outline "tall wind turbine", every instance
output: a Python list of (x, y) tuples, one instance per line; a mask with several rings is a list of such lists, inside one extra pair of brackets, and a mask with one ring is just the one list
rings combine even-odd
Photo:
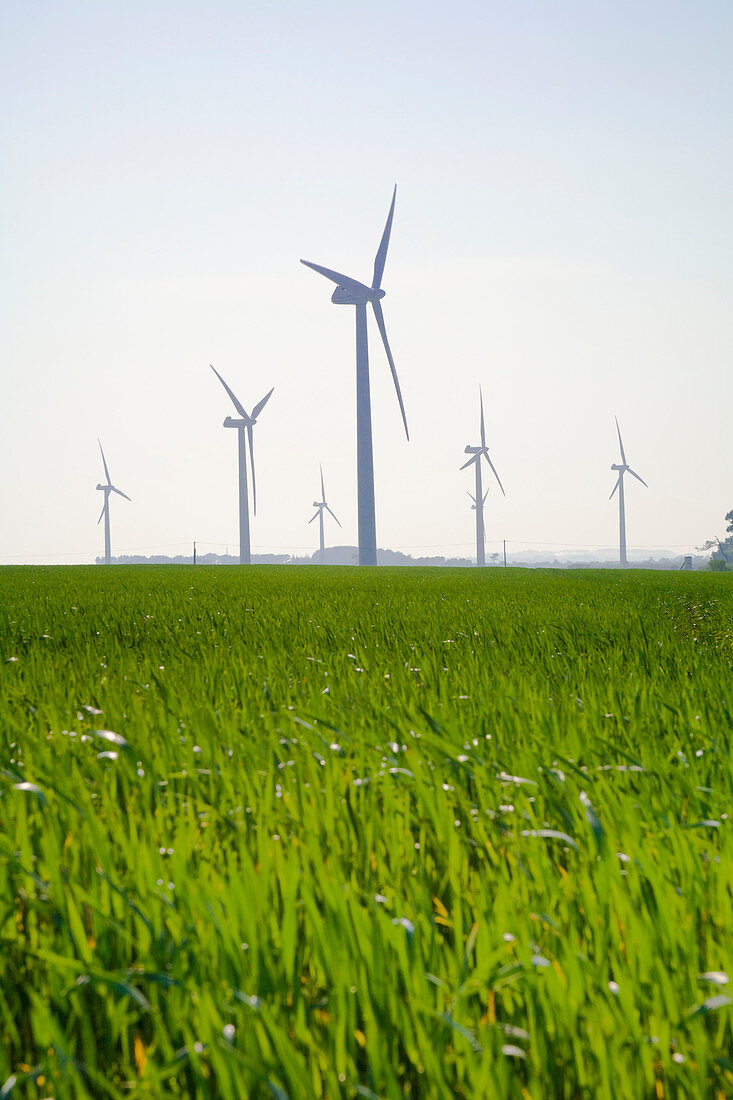
[(109, 506), (109, 499), (112, 492), (116, 493), (129, 501), (132, 499), (112, 484), (108, 468), (100, 440), (98, 439), (101, 454), (106, 478), (106, 484), (99, 483), (95, 488), (104, 493), (104, 502), (98, 521), (98, 525), (104, 517), (105, 549), (105, 564), (111, 564), (111, 552)]
[(612, 464), (611, 469), (618, 472), (618, 478), (609, 498), (610, 500), (618, 489), (619, 495), (619, 529), (620, 565), (625, 568), (628, 564), (627, 559), (625, 508), (624, 485), (623, 479), (625, 473), (629, 473), (647, 487), (647, 483), (627, 464), (619, 426), (617, 418), (615, 418), (619, 442), (621, 458), (621, 464)]
[(473, 463), (475, 468), (475, 496), (472, 496), (476, 513), (476, 524), (477, 566), (485, 566), (485, 544), (484, 505), (486, 497), (482, 489), (482, 479), (481, 456), (485, 458), (495, 477), (503, 494), (505, 493), (498, 474), (490, 458), (486, 441), (482, 392), (480, 387), (480, 422), (481, 444), (477, 446), (465, 446), (465, 453), (472, 456), (460, 469), (465, 469)]
[(317, 517), (319, 520), (320, 544), (320, 559), (322, 563), (324, 559), (325, 544), (324, 539), (324, 511), (328, 511), (341, 528), (341, 525), (334, 513), (326, 501), (322, 467), (320, 467), (321, 481), (321, 500), (312, 502), (317, 511), (309, 522), (309, 524), (314, 522)]
[(239, 486), (239, 529), (240, 551), (239, 558), (240, 564), (251, 564), (249, 512), (245, 432), (249, 446), (253, 496), (253, 512), (256, 516), (256, 497), (253, 442), (253, 428), (259, 416), (273, 392), (274, 386), (253, 409), (249, 415), (236, 396), (212, 364), (211, 369), (219, 379), (239, 414), (239, 418), (226, 417), (223, 423), (224, 427), (238, 429)]
[(391, 231), (396, 194), (395, 186), (387, 221), (375, 259), (372, 285), (368, 286), (352, 278), (305, 260), (300, 261), (336, 284), (331, 300), (335, 304), (355, 305), (356, 323), (357, 453), (359, 565), (377, 565), (372, 432), (367, 327), (367, 304), (371, 304), (388, 360), (401, 412), (406, 435), (409, 441), (409, 435), (403, 401), (395, 366), (387, 337), (381, 301), (385, 294), (381, 286)]

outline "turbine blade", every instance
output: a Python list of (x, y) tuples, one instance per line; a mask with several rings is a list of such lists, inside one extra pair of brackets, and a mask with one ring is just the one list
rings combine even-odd
[(123, 497), (129, 501), (132, 500), (126, 494), (117, 488), (111, 485), (111, 491), (112, 491)]
[(619, 476), (612, 492), (609, 497), (609, 501), (613, 497), (619, 487), (621, 483), (621, 473)]
[(395, 184), (393, 195), (387, 220), (380, 244), (375, 259), (372, 289), (376, 290), (380, 288), (387, 254), (391, 231), (396, 195), (396, 186)]
[(271, 395), (274, 391), (274, 387), (272, 387), (265, 397), (254, 407), (251, 416), (252, 421), (256, 420), (259, 415), (264, 408)]
[(210, 364), (212, 371), (216, 374), (224, 388), (230, 397), (236, 409), (245, 421), (249, 421), (250, 417), (231, 389), (216, 369)]
[(638, 480), (646, 487), (648, 487), (647, 483), (634, 471), (628, 466), (628, 472), (634, 477)]
[(317, 519), (320, 513), (320, 509), (317, 509), (310, 521), (308, 521), (308, 524), (312, 523), (316, 519)]
[(466, 490), (467, 493), (475, 506), (476, 504), (476, 497), (468, 490)]
[(325, 502), (325, 495), (324, 480), (322, 468), (322, 465), (319, 464), (321, 484), (321, 496), (322, 502)]
[(111, 480), (108, 468), (100, 440), (98, 438), (98, 443), (99, 445), (104, 467), (105, 475), (107, 479), (107, 484), (111, 486)]
[(339, 521), (335, 514), (332, 510), (328, 505), (325, 505), (326, 510), (327, 510), (337, 523), (340, 528), (342, 526)]
[(485, 504), (488, 494), (489, 490), (487, 489), (483, 497), (482, 503)]
[(481, 452), (478, 452), (470, 457), (466, 463), (460, 467), (461, 472), (472, 464), (476, 462), (479, 457)]
[(372, 304), (375, 316), (385, 349), (390, 367), (402, 416), (406, 437), (409, 441), (409, 435), (403, 401), (395, 366), (387, 337), (386, 330), (381, 303), (373, 300)]
[(301, 263), (319, 273), (340, 286), (350, 289), (359, 293), (364, 292), (369, 293), (370, 289), (358, 281), (352, 278), (332, 270), (305, 260), (301, 259)]
[(105, 502), (102, 508), (98, 521), (98, 526), (104, 516), (107, 505), (107, 498), (105, 498)]
[(485, 434), (484, 415), (483, 400), (481, 386), (480, 388), (480, 415), (481, 441), (481, 445), (484, 449), (486, 446)]
[(627, 465), (626, 461), (625, 454), (621, 437), (620, 429), (617, 418), (615, 417), (616, 424), (619, 442), (620, 448), (620, 452), (622, 460), (623, 465)]
[(256, 498), (255, 475), (253, 443), (253, 430), (252, 425), (250, 422), (247, 426), (247, 433), (249, 445), (253, 496), (253, 514), (256, 515)]
[(488, 451), (484, 450), (482, 452), (495, 477), (504, 496), (506, 496), (504, 489), (498, 474), (489, 456)]

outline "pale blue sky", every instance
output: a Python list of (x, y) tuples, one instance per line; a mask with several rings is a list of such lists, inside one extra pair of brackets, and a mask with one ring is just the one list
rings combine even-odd
[(369, 276), (394, 181), (399, 185), (393, 235), (385, 276), (385, 312), (413, 437), (405, 444), (383, 352), (371, 337), (379, 544), (453, 554), (471, 552), (470, 472), (459, 474), (463, 447), (477, 435), (477, 384), (484, 384), (489, 442), (508, 496), (487, 501), (488, 539), (607, 546), (617, 539), (610, 464), (616, 459), (613, 413), (620, 418), (629, 459), (651, 486), (628, 491), (629, 546), (692, 546), (718, 530), (733, 501), (730, 451), (733, 140), (733, 9), (729, 3), (211, 3), (6, 3), (0, 9), (1, 181), (4, 215), (1, 281), (0, 560), (91, 560), (100, 550), (97, 435), (102, 437), (113, 477), (134, 500), (113, 509), (113, 551), (203, 543), (237, 544), (235, 445), (220, 423), (231, 410), (206, 364), (213, 362), (247, 405), (277, 386), (256, 436), (260, 509), (252, 534), (256, 549), (312, 547), (318, 534), (307, 526), (323, 460), (331, 503), (345, 527), (338, 540), (355, 541), (353, 310), (333, 308), (328, 285), (297, 264), (301, 255), (362, 278)]

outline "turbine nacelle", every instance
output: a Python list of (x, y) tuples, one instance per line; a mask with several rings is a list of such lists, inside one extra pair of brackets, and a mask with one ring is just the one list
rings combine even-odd
[(227, 416), (223, 422), (223, 426), (229, 428), (238, 428), (245, 427), (256, 422), (253, 421), (234, 418)]
[(338, 285), (332, 295), (331, 300), (333, 304), (364, 305), (378, 301), (385, 297), (386, 292), (381, 289), (373, 289), (361, 284), (354, 282), (347, 286)]
[(97, 484), (96, 489), (96, 490), (101, 491), (107, 491), (111, 489), (111, 486), (102, 484)]
[(624, 472), (630, 469), (629, 465), (611, 464), (611, 470), (619, 472)]

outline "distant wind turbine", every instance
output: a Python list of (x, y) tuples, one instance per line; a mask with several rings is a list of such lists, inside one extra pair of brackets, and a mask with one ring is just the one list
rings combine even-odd
[(385, 294), (381, 286), (390, 237), (396, 196), (395, 186), (387, 221), (375, 259), (372, 286), (368, 286), (352, 278), (305, 260), (300, 261), (336, 284), (331, 300), (335, 304), (355, 305), (356, 321), (357, 458), (359, 565), (376, 565), (376, 532), (372, 432), (367, 327), (367, 304), (371, 304), (388, 360), (401, 412), (406, 435), (409, 440), (405, 410), (395, 366), (387, 337), (381, 301)]
[(253, 409), (249, 415), (233, 392), (215, 368), (210, 364), (211, 368), (228, 394), (240, 416), (239, 418), (226, 417), (223, 423), (224, 427), (238, 429), (239, 485), (239, 510), (240, 564), (251, 564), (250, 533), (245, 432), (249, 446), (253, 495), (253, 512), (256, 516), (256, 495), (253, 446), (253, 428), (273, 391), (274, 386)]
[(647, 483), (627, 464), (619, 426), (617, 418), (615, 418), (621, 455), (621, 464), (612, 464), (611, 469), (618, 472), (618, 478), (610, 496), (609, 501), (618, 489), (619, 495), (619, 541), (620, 565), (625, 568), (628, 564), (627, 559), (626, 531), (624, 485), (623, 478), (627, 472), (647, 487)]
[(465, 446), (465, 453), (472, 456), (460, 469), (465, 469), (473, 463), (475, 467), (475, 495), (471, 494), (476, 514), (476, 542), (477, 566), (485, 566), (485, 544), (484, 505), (487, 493), (483, 493), (482, 486), (481, 456), (485, 458), (495, 477), (503, 494), (506, 495), (498, 474), (490, 458), (486, 441), (482, 392), (480, 386), (480, 426), (481, 442), (480, 446)]
[(98, 525), (104, 517), (105, 549), (105, 564), (111, 564), (111, 551), (109, 505), (109, 499), (112, 492), (116, 493), (129, 501), (132, 499), (112, 484), (107, 464), (100, 440), (98, 439), (105, 475), (107, 480), (105, 485), (100, 483), (96, 486), (96, 490), (104, 492), (104, 502), (98, 521)]
[(320, 467), (321, 483), (321, 500), (312, 502), (317, 511), (309, 522), (309, 524), (314, 522), (317, 517), (319, 520), (320, 544), (320, 559), (323, 563), (325, 550), (324, 533), (324, 511), (328, 511), (341, 528), (340, 522), (326, 501), (322, 467)]
[[(472, 502), (471, 510), (477, 510), (477, 501), (475, 496), (467, 490), (467, 494), (470, 498)], [(482, 501), (482, 506), (484, 505), (486, 500), (488, 496), (488, 488), (484, 493)]]

